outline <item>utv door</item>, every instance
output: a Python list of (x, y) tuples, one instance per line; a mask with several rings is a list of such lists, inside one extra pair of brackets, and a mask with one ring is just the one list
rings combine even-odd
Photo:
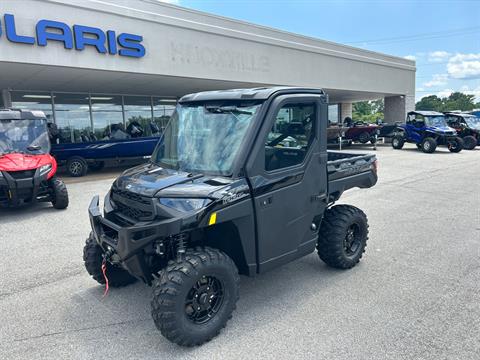
[(320, 142), (319, 138), (326, 139), (327, 108), (322, 97), (304, 95), (300, 96), (287, 95), (276, 98), (270, 107), (261, 132), (256, 147), (257, 151), (253, 174), (259, 174), (250, 178), (253, 193), (256, 216), (258, 260), (258, 271), (262, 272), (313, 251), (316, 245), (320, 216), (326, 206), (327, 180), (326, 167), (327, 158), (326, 141)]

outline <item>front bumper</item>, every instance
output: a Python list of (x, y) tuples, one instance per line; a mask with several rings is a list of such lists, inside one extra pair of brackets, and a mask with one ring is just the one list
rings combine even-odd
[(38, 167), (36, 170), (12, 172), (2, 171), (0, 178), (0, 205), (5, 206), (18, 206), (25, 202), (35, 202), (39, 200), (49, 201), (49, 196), (48, 187), (46, 184), (48, 174), (40, 175), (40, 171)]
[(156, 240), (169, 237), (180, 233), (181, 229), (182, 220), (178, 218), (173, 218), (149, 222), (141, 222), (135, 225), (125, 226), (120, 225), (102, 216), (99, 206), (99, 196), (97, 195), (91, 201), (88, 211), (93, 235), (98, 243), (105, 251), (111, 249), (114, 253), (124, 268), (125, 268), (133, 275), (149, 284), (151, 280), (151, 275), (150, 270), (145, 261), (145, 250), (153, 247)]

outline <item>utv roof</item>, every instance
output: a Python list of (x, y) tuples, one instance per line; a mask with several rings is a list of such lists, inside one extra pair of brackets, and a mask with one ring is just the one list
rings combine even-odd
[(440, 112), (432, 111), (410, 111), (408, 114), (408, 115), (413, 114), (418, 114), (424, 116), (443, 116), (444, 114)]
[(39, 119), (45, 119), (46, 117), (43, 111), (30, 110), (12, 109), (0, 109), (0, 120), (8, 120)]
[(179, 101), (180, 103), (187, 102), (221, 100), (265, 100), (275, 94), (304, 93), (324, 95), (326, 94), (322, 89), (295, 87), (261, 87), (257, 88), (235, 89), (228, 90), (208, 91), (190, 94), (183, 96)]
[(475, 117), (475, 115), (471, 113), (467, 112), (453, 111), (449, 112), (444, 112), (445, 115), (456, 115), (462, 117)]

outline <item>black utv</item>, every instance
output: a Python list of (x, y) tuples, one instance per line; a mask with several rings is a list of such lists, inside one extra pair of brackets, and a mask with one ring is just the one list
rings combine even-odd
[(472, 114), (467, 113), (455, 112), (446, 112), (445, 114), (446, 120), (449, 126), (456, 130), (458, 135), (463, 139), (464, 145), (465, 150), (473, 150), (478, 145), (480, 145), (480, 118)]
[(92, 231), (83, 251), (86, 269), (97, 282), (115, 287), (127, 285), (138, 279), (153, 287), (151, 310), (154, 322), (163, 335), (171, 341), (184, 346), (200, 345), (216, 336), (231, 317), (239, 295), (239, 274), (254, 276), (311, 253), (316, 248), (321, 259), (333, 268), (348, 269), (356, 265), (364, 253), (368, 234), (367, 216), (359, 209), (349, 205), (333, 205), (347, 188), (370, 188), (377, 182), (376, 159), (374, 155), (327, 152), (327, 95), (321, 90), (297, 88), (259, 88), (205, 92), (183, 96), (180, 101), (152, 156), (150, 163), (127, 170), (114, 183), (105, 198), (103, 216), (100, 210), (98, 195), (93, 199), (89, 208)]

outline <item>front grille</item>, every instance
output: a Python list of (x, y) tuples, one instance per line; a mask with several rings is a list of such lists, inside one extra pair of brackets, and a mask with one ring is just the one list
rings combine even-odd
[(147, 205), (151, 205), (151, 198), (145, 197), (141, 195), (124, 190), (114, 189), (113, 191), (112, 189), (112, 194), (117, 197), (119, 197), (127, 199), (143, 204)]
[(123, 190), (112, 189), (111, 195), (111, 199), (114, 205), (116, 210), (123, 215), (127, 217), (135, 220), (142, 221), (152, 220), (154, 217), (154, 212), (152, 200), (151, 198), (145, 197), (138, 194)]
[(19, 171), (12, 171), (7, 173), (15, 179), (20, 179), (33, 178), (35, 174), (35, 169), (31, 170)]

